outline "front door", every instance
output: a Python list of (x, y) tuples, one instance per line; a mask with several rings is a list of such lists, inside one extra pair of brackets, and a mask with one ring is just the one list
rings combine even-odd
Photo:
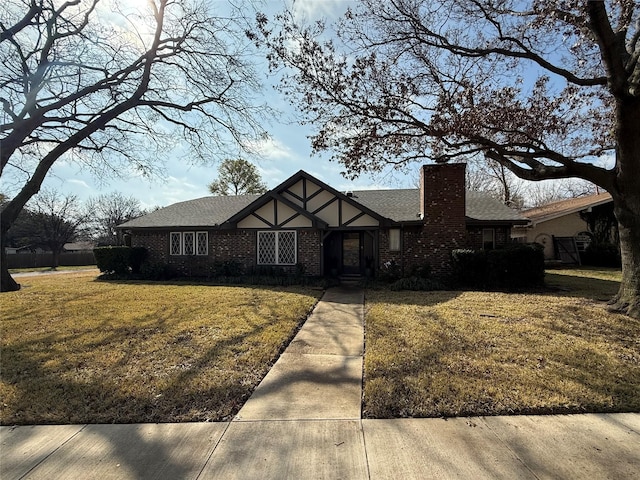
[(342, 270), (344, 274), (361, 274), (361, 234), (358, 232), (344, 232), (342, 240)]

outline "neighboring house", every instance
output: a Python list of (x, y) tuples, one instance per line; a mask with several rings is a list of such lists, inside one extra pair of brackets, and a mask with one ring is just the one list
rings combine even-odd
[[(535, 242), (544, 246), (545, 260), (560, 260), (570, 263), (579, 263), (579, 259), (573, 253), (583, 252), (593, 239), (594, 232), (587, 220), (589, 214), (598, 209), (603, 211), (612, 210), (613, 203), (611, 195), (607, 193), (599, 194), (553, 202), (543, 206), (530, 209), (521, 212), (522, 215), (530, 220), (530, 224), (523, 226), (518, 226), (512, 230), (512, 236), (515, 240), (529, 243)], [(608, 236), (610, 241), (612, 235), (609, 231)]]
[(39, 254), (44, 253), (48, 253), (48, 251), (40, 247), (34, 247), (30, 245), (25, 246), (17, 247), (5, 247), (6, 254), (28, 254), (37, 253)]
[(67, 252), (73, 253), (88, 252), (92, 252), (95, 247), (94, 242), (88, 241), (79, 241), (77, 242), (71, 242), (64, 244), (64, 251)]
[(420, 189), (373, 190), (342, 193), (301, 170), (275, 188), (262, 195), (207, 197), (175, 204), (122, 224), (119, 228), (131, 234), (131, 245), (147, 247), (151, 262), (169, 264), (189, 275), (207, 275), (214, 263), (233, 260), (242, 263), (246, 269), (277, 266), (291, 272), (302, 266), (307, 275), (370, 274), (393, 262), (405, 273), (409, 273), (412, 267), (428, 263), (436, 276), (448, 273), (451, 250), (458, 248), (491, 249), (511, 242), (511, 226), (527, 224), (527, 220), (518, 213), (484, 194), (465, 191), (465, 164), (425, 165), (421, 170)]

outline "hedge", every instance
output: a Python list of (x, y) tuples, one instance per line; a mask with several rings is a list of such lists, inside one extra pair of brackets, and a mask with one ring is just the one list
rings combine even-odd
[(107, 274), (112, 274), (123, 275), (131, 273), (139, 273), (147, 257), (147, 250), (143, 247), (111, 246), (107, 247), (94, 248), (94, 254), (97, 266), (100, 271)]
[(453, 250), (452, 255), (453, 278), (455, 285), (483, 289), (518, 289), (542, 285), (544, 281), (544, 256), (542, 247), (536, 244), (509, 246), (503, 249), (474, 251), (470, 250)]
[(601, 267), (621, 267), (621, 257), (619, 247), (616, 245), (609, 243), (603, 244), (604, 243), (591, 243), (581, 255), (582, 264), (587, 265)]

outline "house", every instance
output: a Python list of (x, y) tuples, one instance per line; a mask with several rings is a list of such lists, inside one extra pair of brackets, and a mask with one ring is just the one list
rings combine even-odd
[(516, 226), (512, 232), (512, 237), (518, 241), (530, 243), (535, 242), (544, 246), (545, 260), (559, 260), (565, 263), (579, 263), (579, 255), (593, 241), (599, 227), (595, 225), (598, 220), (608, 220), (609, 226), (604, 225), (605, 231), (599, 234), (605, 238), (597, 239), (602, 242), (612, 240), (613, 218), (613, 201), (610, 193), (601, 193), (593, 195), (557, 201), (538, 207), (522, 211), (522, 215), (530, 220), (529, 224)]
[(73, 253), (77, 253), (92, 252), (95, 247), (95, 243), (91, 241), (79, 241), (73, 242), (65, 243), (63, 248), (65, 252)]
[(419, 189), (375, 190), (342, 193), (303, 171), (299, 171), (281, 184), (263, 195), (207, 197), (174, 204), (118, 226), (130, 235), (131, 245), (147, 247), (151, 262), (169, 264), (189, 275), (206, 275), (216, 261), (237, 261), (247, 269), (277, 266), (291, 272), (303, 268), (307, 275), (339, 275), (372, 273), (393, 261), (405, 273), (409, 273), (412, 267), (428, 263), (436, 276), (448, 273), (451, 250), (458, 248), (494, 248), (510, 243), (511, 226), (527, 224), (527, 220), (518, 213), (484, 194), (465, 191), (465, 164), (447, 164), (422, 166)]

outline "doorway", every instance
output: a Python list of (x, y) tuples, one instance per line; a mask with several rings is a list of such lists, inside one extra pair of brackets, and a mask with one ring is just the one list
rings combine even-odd
[(362, 270), (361, 267), (361, 254), (362, 236), (360, 232), (344, 232), (342, 236), (342, 272), (345, 274), (360, 274)]

